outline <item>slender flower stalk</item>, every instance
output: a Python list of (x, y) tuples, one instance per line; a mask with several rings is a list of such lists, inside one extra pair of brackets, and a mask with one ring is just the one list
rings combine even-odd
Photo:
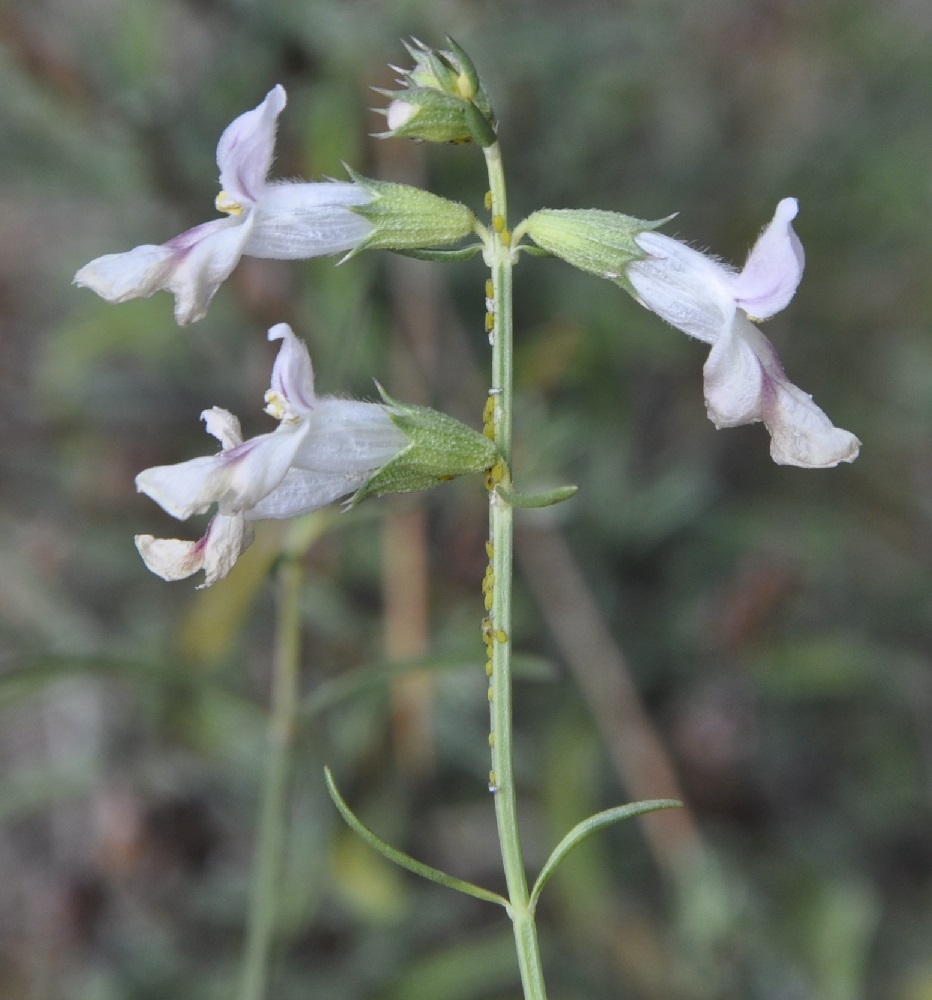
[(298, 682), (300, 658), (300, 599), (303, 576), (299, 559), (291, 552), (282, 559), (279, 570), (277, 635), (273, 671), (266, 769), (263, 784), (263, 798), (255, 851), (255, 867), (239, 1000), (263, 1000), (267, 993), (269, 962), (275, 931), (275, 918), (282, 889), (292, 751), (298, 712)]
[(492, 382), (488, 412), (490, 429), (502, 461), (489, 475), (490, 525), (490, 612), (485, 628), (490, 675), (490, 737), (492, 764), (489, 785), (494, 795), (497, 826), (509, 900), (509, 915), (512, 921), (525, 1000), (545, 1000), (546, 994), (518, 824), (513, 762), (511, 597), (513, 566), (513, 507), (496, 487), (510, 487), (509, 464), (511, 459), (513, 358), (512, 281), (514, 255), (507, 220), (506, 190), (500, 147), (498, 142), (484, 149), (489, 178), (492, 226), (485, 254), (492, 275), (489, 302), (492, 349)]

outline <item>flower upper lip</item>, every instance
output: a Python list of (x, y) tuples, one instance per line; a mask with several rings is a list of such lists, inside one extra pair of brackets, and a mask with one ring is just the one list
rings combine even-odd
[(258, 107), (239, 116), (224, 131), (216, 148), (221, 190), (215, 206), (227, 216), (192, 228), (161, 245), (143, 245), (125, 253), (103, 255), (81, 268), (75, 276), (75, 283), (90, 288), (112, 303), (149, 295), (164, 288), (175, 295), (175, 319), (181, 326), (202, 318), (213, 295), (243, 255), (282, 259), (308, 258), (354, 249), (372, 230), (372, 224), (350, 209), (367, 203), (372, 196), (353, 182), (271, 182), (266, 179), (273, 160), (276, 122), (287, 101), (284, 89), (277, 84)]

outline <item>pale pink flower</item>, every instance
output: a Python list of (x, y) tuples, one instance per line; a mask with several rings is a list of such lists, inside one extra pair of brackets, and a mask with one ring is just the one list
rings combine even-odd
[(217, 510), (203, 538), (196, 542), (137, 535), (135, 543), (148, 567), (165, 580), (178, 580), (204, 569), (206, 586), (227, 575), (252, 538), (250, 521), (289, 518), (318, 509), (361, 488), (381, 468), (411, 443), (409, 437), (394, 424), (386, 405), (316, 395), (308, 350), (285, 323), (269, 330), (269, 340), (282, 339), (266, 398), (266, 411), (281, 422), (274, 431), (243, 441), (238, 420), (230, 412), (216, 407), (202, 413), (208, 431), (222, 443), (219, 454), (145, 470), (136, 478), (136, 486), (181, 521), (216, 506)]
[(222, 189), (216, 200), (216, 208), (228, 217), (206, 222), (160, 245), (142, 245), (128, 252), (101, 256), (77, 271), (74, 283), (89, 288), (108, 301), (116, 303), (166, 290), (175, 295), (175, 319), (181, 326), (202, 318), (214, 293), (244, 255), (262, 258), (288, 259), (307, 258), (342, 252), (356, 247), (372, 230), (372, 225), (350, 209), (371, 201), (371, 195), (355, 183), (326, 182), (322, 183), (270, 182), (266, 179), (273, 159), (276, 122), (287, 101), (284, 89), (280, 85), (273, 88), (259, 106), (235, 119), (222, 134), (216, 151)]
[(666, 235), (648, 230), (635, 238), (647, 257), (629, 264), (625, 273), (640, 302), (677, 328), (712, 346), (704, 368), (705, 399), (710, 420), (721, 429), (762, 420), (771, 434), (771, 454), (775, 462), (812, 468), (829, 467), (856, 459), (861, 444), (852, 433), (836, 427), (810, 397), (787, 379), (772, 344), (751, 321), (764, 321), (787, 306), (801, 280), (804, 264), (803, 248), (791, 224), (798, 211), (796, 199), (786, 198), (779, 203), (774, 216), (752, 249), (740, 273)]

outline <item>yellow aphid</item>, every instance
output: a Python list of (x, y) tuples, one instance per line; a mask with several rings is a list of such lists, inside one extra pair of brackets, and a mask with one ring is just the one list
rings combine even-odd
[(493, 202), (493, 196), (490, 190), (485, 193), (484, 200), (484, 206), (487, 211), (491, 211)]
[(494, 546), (491, 540), (487, 540), (485, 546), (487, 557), (491, 560), (494, 556)]
[(500, 235), (502, 244), (508, 248), (511, 244), (512, 237), (510, 230), (502, 230)]
[(487, 279), (485, 283), (485, 296), (488, 300), (494, 298), (494, 285), (492, 279)]
[(498, 233), (505, 231), (505, 221), (503, 216), (497, 214), (492, 217), (492, 228)]
[(495, 737), (494, 733), (490, 732), (488, 737), (489, 747), (495, 747)]
[(488, 659), (486, 663), (486, 672), (488, 677), (492, 676), (494, 668), (493, 667), (493, 663), (491, 659)]
[(491, 702), (494, 700), (494, 688), (490, 687), (488, 689), (488, 701)]
[(497, 629), (494, 633), (495, 640), (501, 644), (504, 644), (508, 642), (508, 637), (505, 631), (501, 629)]
[(487, 312), (485, 315), (485, 329), (487, 333), (491, 333), (494, 328), (495, 324), (495, 317), (493, 313)]

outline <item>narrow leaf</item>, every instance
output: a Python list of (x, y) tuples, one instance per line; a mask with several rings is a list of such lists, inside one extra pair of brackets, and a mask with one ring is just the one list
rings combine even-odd
[(540, 508), (557, 504), (573, 497), (578, 491), (578, 487), (574, 484), (539, 493), (529, 494), (522, 493), (502, 484), (498, 484), (495, 491), (509, 504), (513, 507), (523, 509)]
[(325, 767), (325, 778), (329, 794), (344, 820), (369, 846), (392, 862), (422, 877), (476, 898), (508, 907), (508, 901), (501, 895), (452, 876), (416, 860), (408, 855), (384, 842), (371, 831), (355, 816), (341, 796), (335, 785), (330, 769)]
[(538, 901), (543, 887), (570, 852), (591, 835), (604, 828), (627, 819), (636, 817), (658, 810), (681, 807), (680, 801), (663, 799), (642, 801), (612, 808), (593, 815), (582, 821), (570, 830), (553, 851), (541, 871), (534, 885), (530, 899), (529, 906), (532, 912)]

